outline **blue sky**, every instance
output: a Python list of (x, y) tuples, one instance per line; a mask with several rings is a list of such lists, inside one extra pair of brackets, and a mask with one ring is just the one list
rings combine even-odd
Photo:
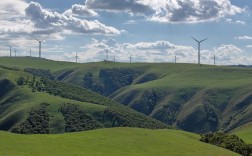
[(176, 55), (180, 63), (194, 63), (197, 59), (197, 43), (191, 37), (199, 39), (209, 38), (206, 42), (202, 43), (202, 63), (209, 64), (213, 64), (213, 55), (216, 54), (217, 64), (221, 65), (234, 64), (252, 64), (252, 57), (251, 53), (252, 47), (252, 21), (251, 14), (252, 4), (251, 0), (85, 0), (62, 0), (58, 1), (46, 0), (9, 0), (6, 2), (0, 2), (0, 56), (9, 56), (9, 46), (17, 50), (17, 56), (24, 56), (29, 55), (28, 50), (32, 49), (32, 56), (38, 57), (38, 42), (32, 38), (45, 39), (42, 44), (42, 57), (49, 59), (67, 61), (75, 61), (74, 57), (76, 52), (78, 52), (79, 62), (91, 62), (104, 60), (108, 50), (110, 60), (117, 59), (115, 61), (128, 62), (131, 55), (134, 62), (173, 62)]

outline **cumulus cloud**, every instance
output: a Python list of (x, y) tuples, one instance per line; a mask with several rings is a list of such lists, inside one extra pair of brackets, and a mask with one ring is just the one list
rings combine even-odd
[(26, 15), (30, 18), (32, 22), (34, 22), (35, 26), (40, 29), (54, 29), (58, 31), (64, 30), (68, 30), (76, 33), (95, 34), (120, 34), (120, 31), (113, 27), (107, 26), (103, 24), (96, 20), (90, 21), (82, 19), (77, 18), (72, 16), (67, 16), (64, 14), (60, 14), (56, 12), (52, 12), (42, 8), (40, 4), (35, 2), (31, 2), (27, 8), (25, 9)]
[[(0, 33), (2, 38), (1, 39), (1, 43), (5, 45), (11, 45), (15, 46), (17, 45), (26, 47), (34, 43), (32, 36), (38, 38), (43, 38), (44, 36), (48, 36), (48, 40), (61, 40), (65, 39), (65, 36), (71, 34), (71, 35), (82, 34), (91, 34), (112, 35), (116, 35), (122, 33), (114, 27), (107, 26), (103, 24), (96, 20), (89, 21), (84, 19), (80, 17), (75, 17), (71, 14), (69, 15), (62, 13), (62, 14), (52, 11), (45, 9), (38, 3), (34, 2), (28, 3), (24, 0), (10, 0), (6, 1), (0, 1)], [(75, 13), (83, 16), (87, 15), (92, 16), (96, 16), (96, 13), (90, 9), (77, 5), (73, 5), (72, 9)], [(6, 51), (4, 47), (0, 49)], [(23, 39), (18, 39), (21, 37)]]
[(109, 52), (110, 60), (113, 60), (114, 56), (115, 56), (118, 61), (129, 61), (129, 57), (132, 56), (133, 60), (139, 62), (166, 62), (173, 61), (175, 55), (179, 57), (184, 58), (184, 61), (191, 62), (193, 61), (188, 59), (183, 56), (189, 55), (193, 57), (197, 53), (194, 53), (194, 48), (189, 46), (184, 46), (176, 45), (166, 41), (146, 42), (141, 42), (133, 44), (131, 43), (119, 43), (115, 40), (110, 38), (111, 39), (104, 39), (99, 41), (99, 40), (94, 39), (93, 38), (91, 43), (84, 46), (85, 52), (80, 53), (80, 57), (85, 61), (83, 62), (89, 62), (90, 60), (95, 61), (100, 61), (104, 59), (105, 59), (106, 53), (107, 50)]
[(98, 15), (98, 13), (91, 9), (87, 8), (87, 6), (82, 5), (74, 4), (71, 9), (70, 9), (64, 12), (66, 13), (63, 14), (68, 15), (72, 15), (86, 17), (97, 17)]
[(28, 4), (27, 3), (25, 0), (10, 0), (6, 1), (0, 1), (0, 17), (1, 19), (12, 18), (20, 17), (24, 16), (25, 12), (24, 11)]
[(252, 40), (252, 37), (250, 36), (238, 36), (240, 37), (235, 37), (236, 39), (243, 40)]
[(228, 18), (225, 20), (227, 23), (237, 24), (244, 25), (247, 23), (245, 21), (237, 20), (236, 21), (232, 19)]
[(239, 24), (244, 25), (247, 23), (243, 21), (237, 20), (235, 23)]
[(228, 0), (168, 0), (162, 5), (164, 6), (156, 5), (156, 11), (155, 15), (152, 16), (150, 20), (162, 22), (177, 23), (186, 22), (190, 23), (201, 22), (219, 20), (217, 19), (223, 18), (230, 15), (234, 15), (240, 13), (241, 13), (245, 10), (236, 6), (231, 4), (232, 3)]
[[(89, 8), (100, 10), (113, 11), (120, 11), (129, 12), (133, 14), (142, 15), (147, 16), (147, 20), (154, 21), (172, 23), (192, 23), (210, 21), (218, 20), (218, 19), (244, 12), (246, 9), (231, 4), (230, 0), (86, 0), (85, 5)], [(239, 23), (243, 23), (242, 21), (238, 21)]]
[[(133, 62), (174, 62), (175, 56), (177, 57), (177, 62), (182, 63), (196, 63), (197, 61), (198, 53), (196, 47), (186, 46), (174, 44), (167, 41), (144, 42), (132, 43), (119, 43), (113, 39), (106, 39), (100, 40), (92, 39), (91, 43), (88, 44), (83, 47), (84, 51), (79, 53), (80, 59), (83, 62), (90, 62), (101, 61), (106, 58), (106, 50), (109, 54), (109, 60), (113, 61), (115, 55), (117, 61), (125, 62), (129, 62), (129, 57), (132, 56)], [(251, 57), (246, 55), (243, 50), (238, 47), (234, 45), (219, 45), (221, 46), (208, 50), (202, 48), (201, 55), (201, 60), (203, 64), (213, 64), (213, 54), (216, 53), (216, 60), (217, 64), (226, 65), (249, 64)]]
[(33, 26), (31, 22), (29, 20), (25, 19), (25, 9), (28, 5), (28, 3), (23, 0), (9, 0), (7, 1), (0, 1), (0, 24), (1, 22), (0, 28), (0, 32), (2, 33), (6, 33), (10, 34), (15, 33), (28, 33), (32, 31), (33, 30)]
[(85, 5), (89, 8), (100, 10), (114, 11), (119, 12), (117, 11), (122, 11), (131, 13), (148, 15), (149, 14), (153, 13), (155, 11), (149, 5), (144, 2), (144, 0), (86, 0)]
[(224, 65), (231, 65), (246, 64), (250, 64), (250, 61), (248, 60), (252, 59), (252, 58), (245, 53), (244, 52), (243, 50), (236, 46), (231, 44), (224, 44), (217, 47), (210, 51), (208, 50), (203, 50), (202, 53), (202, 61), (205, 63), (210, 64), (214, 63), (213, 62), (214, 53), (216, 56), (216, 60), (217, 64)]

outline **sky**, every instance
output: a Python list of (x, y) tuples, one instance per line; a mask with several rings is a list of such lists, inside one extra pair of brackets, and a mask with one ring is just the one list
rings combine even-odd
[(209, 38), (201, 44), (201, 63), (206, 64), (213, 64), (213, 59), (215, 54), (217, 65), (236, 65), (241, 64), (248, 65), (252, 65), (252, 19), (251, 15), (252, 7), (252, 0), (32, 0), (9, 0), (7, 1), (0, 1), (0, 56), (10, 56), (10, 45), (14, 56), (14, 49), (17, 56), (29, 56), (31, 51), (32, 57), (38, 57), (38, 51), (39, 44), (35, 39), (42, 40), (42, 57), (59, 61), (69, 61), (74, 62), (77, 53), (79, 63), (103, 61), (108, 53), (108, 59), (112, 61), (125, 62), (129, 62), (131, 57), (133, 62), (174, 62), (176, 57), (178, 63), (197, 63), (198, 58), (198, 44), (191, 38), (193, 37), (199, 40)]

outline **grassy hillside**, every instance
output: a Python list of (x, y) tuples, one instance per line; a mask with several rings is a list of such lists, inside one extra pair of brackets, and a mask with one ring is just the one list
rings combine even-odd
[(191, 132), (203, 133), (207, 132), (220, 130), (225, 131), (230, 131), (242, 125), (252, 121), (252, 107), (250, 106), (252, 102), (252, 68), (247, 68), (203, 65), (203, 67), (193, 64), (152, 63), (116, 63), (112, 62), (105, 64), (104, 62), (80, 64), (45, 60), (39, 60), (32, 58), (0, 58), (0, 65), (11, 67), (17, 67), (22, 70), (29, 68), (37, 69), (39, 71), (32, 73), (40, 75), (44, 73), (48, 73), (47, 70), (50, 69), (49, 73), (53, 76), (54, 79), (84, 87), (106, 96), (116, 101), (163, 122)]
[(72, 155), (79, 156), (83, 155), (102, 156), (119, 156), (117, 155), (126, 156), (150, 156), (157, 155), (161, 156), (172, 155), (176, 156), (180, 155), (193, 156), (206, 156), (210, 155), (221, 156), (232, 156), (239, 155), (224, 149), (200, 142), (198, 135), (181, 131), (173, 130), (151, 130), (143, 129), (121, 128), (114, 128), (112, 129), (102, 129), (84, 132), (55, 135), (19, 135), (6, 132), (0, 132), (0, 155), (23, 156), (35, 155), (40, 156), (67, 156)]
[(252, 123), (249, 123), (244, 125), (240, 127), (239, 127), (232, 131), (233, 134), (235, 134), (241, 138), (247, 143), (252, 144)]
[[(100, 95), (82, 88), (72, 85), (50, 80), (42, 79), (33, 76), (27, 73), (3, 67), (0, 67), (0, 129), (21, 133), (49, 133), (62, 133), (66, 131), (78, 131), (106, 127), (128, 126), (131, 127), (156, 128), (166, 128), (166, 125), (142, 114), (132, 110), (118, 103)], [(62, 112), (66, 108), (74, 110), (70, 112)], [(21, 79), (22, 81), (21, 85), (16, 82)]]

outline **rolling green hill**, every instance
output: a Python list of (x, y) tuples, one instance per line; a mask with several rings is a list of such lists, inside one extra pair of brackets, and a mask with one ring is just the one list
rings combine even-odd
[(33, 58), (0, 58), (0, 65), (19, 69), (38, 76), (42, 76), (87, 88), (98, 93), (106, 96), (116, 101), (165, 123), (187, 131), (202, 133), (213, 131), (230, 131), (247, 123), (252, 121), (252, 109), (251, 105), (252, 101), (252, 68), (247, 68), (203, 65), (203, 67), (193, 64), (152, 63), (120, 63), (110, 62), (105, 64), (104, 62), (79, 64), (66, 62), (61, 62), (46, 60), (40, 60)]
[(0, 66), (0, 129), (11, 131), (17, 133), (57, 133), (70, 132), (95, 129), (106, 127), (116, 127), (120, 126), (135, 127), (149, 128), (153, 129), (158, 128), (167, 128), (167, 125), (128, 108), (114, 101), (83, 88), (65, 83), (32, 76), (31, 74), (24, 72), (15, 68), (11, 68)]
[(246, 143), (251, 144), (252, 144), (252, 123), (251, 122), (244, 125), (241, 125), (243, 126), (237, 128), (232, 131), (233, 134), (235, 134), (244, 140)]
[(71, 155), (80, 156), (84, 155), (101, 156), (143, 156), (154, 156), (152, 155), (165, 156), (169, 155), (178, 156), (206, 156), (210, 155), (219, 156), (234, 156), (238, 154), (232, 152), (212, 145), (203, 143), (199, 141), (200, 136), (195, 134), (176, 130), (150, 130), (144, 129), (122, 128), (114, 128), (112, 129), (102, 129), (75, 133), (47, 135), (25, 135), (13, 134), (6, 132), (0, 132), (0, 155), (23, 156), (31, 156), (35, 155), (40, 156), (67, 156)]

